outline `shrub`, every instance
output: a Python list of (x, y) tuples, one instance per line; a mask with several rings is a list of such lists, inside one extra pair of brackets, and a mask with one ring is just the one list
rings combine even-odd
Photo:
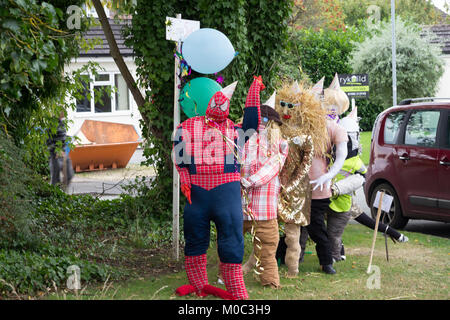
[[(411, 23), (406, 23), (398, 17), (396, 25), (397, 71), (397, 102), (407, 98), (433, 96), (438, 82), (444, 71), (439, 47), (428, 42), (426, 37), (421, 37), (419, 27)], [(392, 72), (391, 27), (389, 23), (380, 23), (378, 32), (373, 33), (373, 36), (367, 38), (361, 43), (356, 44), (351, 63), (354, 73), (368, 73), (370, 81), (370, 102), (385, 108), (392, 106)]]

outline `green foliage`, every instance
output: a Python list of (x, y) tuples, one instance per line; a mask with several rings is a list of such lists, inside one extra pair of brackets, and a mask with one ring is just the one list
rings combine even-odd
[(360, 29), (350, 28), (346, 30), (331, 30), (323, 29), (316, 31), (309, 29), (290, 29), (290, 40), (291, 42), (289, 50), (285, 53), (281, 76), (286, 76), (298, 80), (306, 78), (315, 83), (325, 75), (325, 84), (331, 83), (335, 73), (351, 73), (352, 69), (350, 63), (351, 53), (355, 46), (355, 43), (363, 40), (363, 34)]
[[(434, 94), (438, 82), (443, 73), (443, 62), (440, 56), (440, 48), (429, 43), (425, 37), (421, 37), (419, 27), (411, 23), (407, 24), (401, 19), (397, 19), (396, 26), (397, 77), (397, 90), (398, 102), (406, 98), (430, 96)], [(352, 64), (354, 73), (368, 73), (370, 81), (370, 102), (385, 107), (392, 106), (392, 72), (391, 27), (389, 23), (381, 23), (378, 32), (361, 43), (357, 44), (353, 55)]]
[(0, 130), (0, 246), (5, 243), (16, 245), (22, 245), (32, 243), (34, 239), (30, 229), (34, 222), (30, 214), (33, 208), (31, 203), (32, 195), (31, 186), (35, 179), (31, 171), (27, 169), (22, 160), (23, 152), (15, 146), (11, 139), (8, 139), (2, 130)]
[(65, 288), (68, 276), (67, 272), (67, 268), (72, 265), (78, 266), (81, 271), (81, 281), (84, 283), (96, 281), (105, 281), (109, 274), (116, 271), (110, 267), (106, 267), (80, 259), (73, 255), (54, 256), (45, 254), (27, 251), (17, 251), (0, 249), (0, 280), (0, 295), (11, 290), (11, 288), (8, 284), (13, 286), (17, 293), (21, 294), (28, 293), (33, 293), (37, 291), (47, 291), (47, 289), (53, 289), (53, 286)]
[[(286, 22), (291, 10), (292, 1), (260, 1), (252, 0), (220, 1), (202, 0), (192, 1), (174, 0), (152, 1), (138, 0), (133, 15), (133, 24), (126, 32), (126, 44), (134, 49), (136, 56), (137, 73), (139, 86), (147, 89), (146, 94), (148, 103), (139, 109), (144, 118), (148, 119), (153, 131), (142, 121), (143, 133), (148, 142), (144, 152), (148, 164), (154, 165), (158, 174), (146, 192), (146, 196), (152, 201), (151, 214), (169, 219), (171, 215), (172, 197), (172, 188), (171, 135), (173, 128), (173, 96), (174, 43), (165, 39), (165, 20), (167, 16), (174, 17), (180, 12), (183, 19), (199, 20), (202, 28), (213, 28), (225, 33), (239, 54), (228, 67), (219, 73), (225, 78), (225, 86), (238, 79), (239, 83), (231, 101), (230, 118), (236, 120), (241, 117), (246, 94), (254, 75), (261, 75), (267, 87), (263, 95), (263, 99), (271, 95), (277, 76), (278, 60), (286, 43)], [(200, 75), (193, 73), (190, 77), (182, 78), (184, 82)], [(182, 122), (186, 117), (182, 114)]]
[[(391, 15), (391, 2), (384, 0), (346, 0), (342, 2), (342, 6), (345, 16), (345, 23), (350, 26), (363, 25), (369, 20), (376, 23), (383, 21), (389, 20)], [(427, 0), (396, 0), (396, 16), (414, 23), (426, 25), (448, 23), (448, 18), (443, 17), (441, 13), (433, 5), (431, 1)]]

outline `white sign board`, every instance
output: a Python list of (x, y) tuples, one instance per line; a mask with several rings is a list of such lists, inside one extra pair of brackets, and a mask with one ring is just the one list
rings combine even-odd
[(183, 41), (188, 35), (197, 30), (200, 29), (200, 21), (189, 20), (185, 19), (179, 19), (170, 17), (166, 17), (166, 40), (177, 41)]
[[(381, 210), (385, 212), (389, 212), (393, 201), (393, 197), (385, 193), (383, 197), (381, 206)], [(378, 208), (378, 207), (380, 200), (381, 191), (378, 191), (376, 195), (376, 197), (373, 204), (373, 207)]]

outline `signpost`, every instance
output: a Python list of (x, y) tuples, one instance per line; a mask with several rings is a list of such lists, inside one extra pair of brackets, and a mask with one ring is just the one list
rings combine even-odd
[(369, 78), (368, 74), (339, 74), (338, 76), (339, 80), (339, 84), (341, 88), (347, 95), (351, 99), (352, 103), (352, 110), (355, 106), (355, 98), (359, 98), (366, 99), (369, 97)]
[(367, 273), (370, 273), (375, 244), (376, 240), (376, 237), (381, 214), (381, 211), (388, 212), (389, 212), (392, 204), (393, 198), (392, 196), (388, 195), (383, 191), (379, 191), (376, 195), (373, 205), (376, 208), (378, 208), (377, 213), (376, 221), (375, 225), (373, 238), (370, 257)]
[[(181, 19), (181, 14), (177, 14), (176, 18), (166, 17), (166, 40), (173, 41), (177, 42), (176, 52), (181, 52), (181, 43), (189, 34), (199, 29), (201, 25), (199, 21)], [(173, 230), (172, 241), (174, 250), (173, 254), (175, 259), (179, 260), (179, 201), (180, 193), (179, 176), (174, 163), (173, 168)], [(178, 126), (180, 122), (180, 108), (179, 104), (180, 84), (180, 80), (179, 76), (180, 72), (180, 62), (177, 56), (175, 57), (174, 78), (174, 124), (173, 129), (175, 130)]]

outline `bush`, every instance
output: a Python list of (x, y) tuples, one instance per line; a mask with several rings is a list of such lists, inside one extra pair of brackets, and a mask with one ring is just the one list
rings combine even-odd
[(351, 53), (355, 46), (355, 43), (363, 40), (363, 33), (358, 29), (354, 28), (350, 28), (346, 30), (331, 30), (323, 29), (316, 31), (310, 28), (298, 30), (294, 29), (290, 29), (290, 48), (285, 53), (281, 69), (280, 77), (291, 77), (297, 80), (304, 78), (306, 74), (314, 84), (325, 75), (325, 84), (331, 83), (335, 73), (351, 73), (352, 69), (350, 63)]
[(33, 209), (32, 202), (33, 196), (32, 187), (36, 182), (38, 178), (26, 167), (22, 161), (23, 153), (1, 129), (0, 131), (0, 247), (5, 245), (14, 246), (32, 245), (36, 240), (31, 232), (31, 228), (35, 221), (30, 215)]
[(35, 252), (10, 250), (0, 249), (0, 279), (5, 280), (0, 282), (0, 295), (12, 290), (9, 284), (13, 286), (17, 293), (21, 294), (26, 293), (32, 293), (38, 291), (47, 291), (47, 289), (53, 289), (54, 285), (57, 287), (66, 286), (66, 282), (68, 278), (67, 269), (70, 265), (75, 265), (79, 267), (81, 272), (81, 281), (83, 285), (88, 282), (97, 281), (105, 281), (109, 273), (117, 272), (110, 267), (100, 265), (79, 259), (73, 255), (53, 256)]
[[(421, 37), (419, 27), (411, 23), (405, 23), (402, 19), (397, 19), (396, 26), (397, 72), (397, 102), (407, 98), (433, 96), (439, 80), (443, 73), (443, 61), (440, 57), (440, 51), (439, 47), (428, 42), (426, 37)], [(391, 39), (391, 27), (389, 23), (381, 23), (378, 32), (374, 32), (372, 37), (368, 37), (364, 42), (357, 44), (353, 53), (352, 64), (354, 73), (368, 73), (370, 84), (370, 102), (385, 108), (392, 106), (392, 62)]]

